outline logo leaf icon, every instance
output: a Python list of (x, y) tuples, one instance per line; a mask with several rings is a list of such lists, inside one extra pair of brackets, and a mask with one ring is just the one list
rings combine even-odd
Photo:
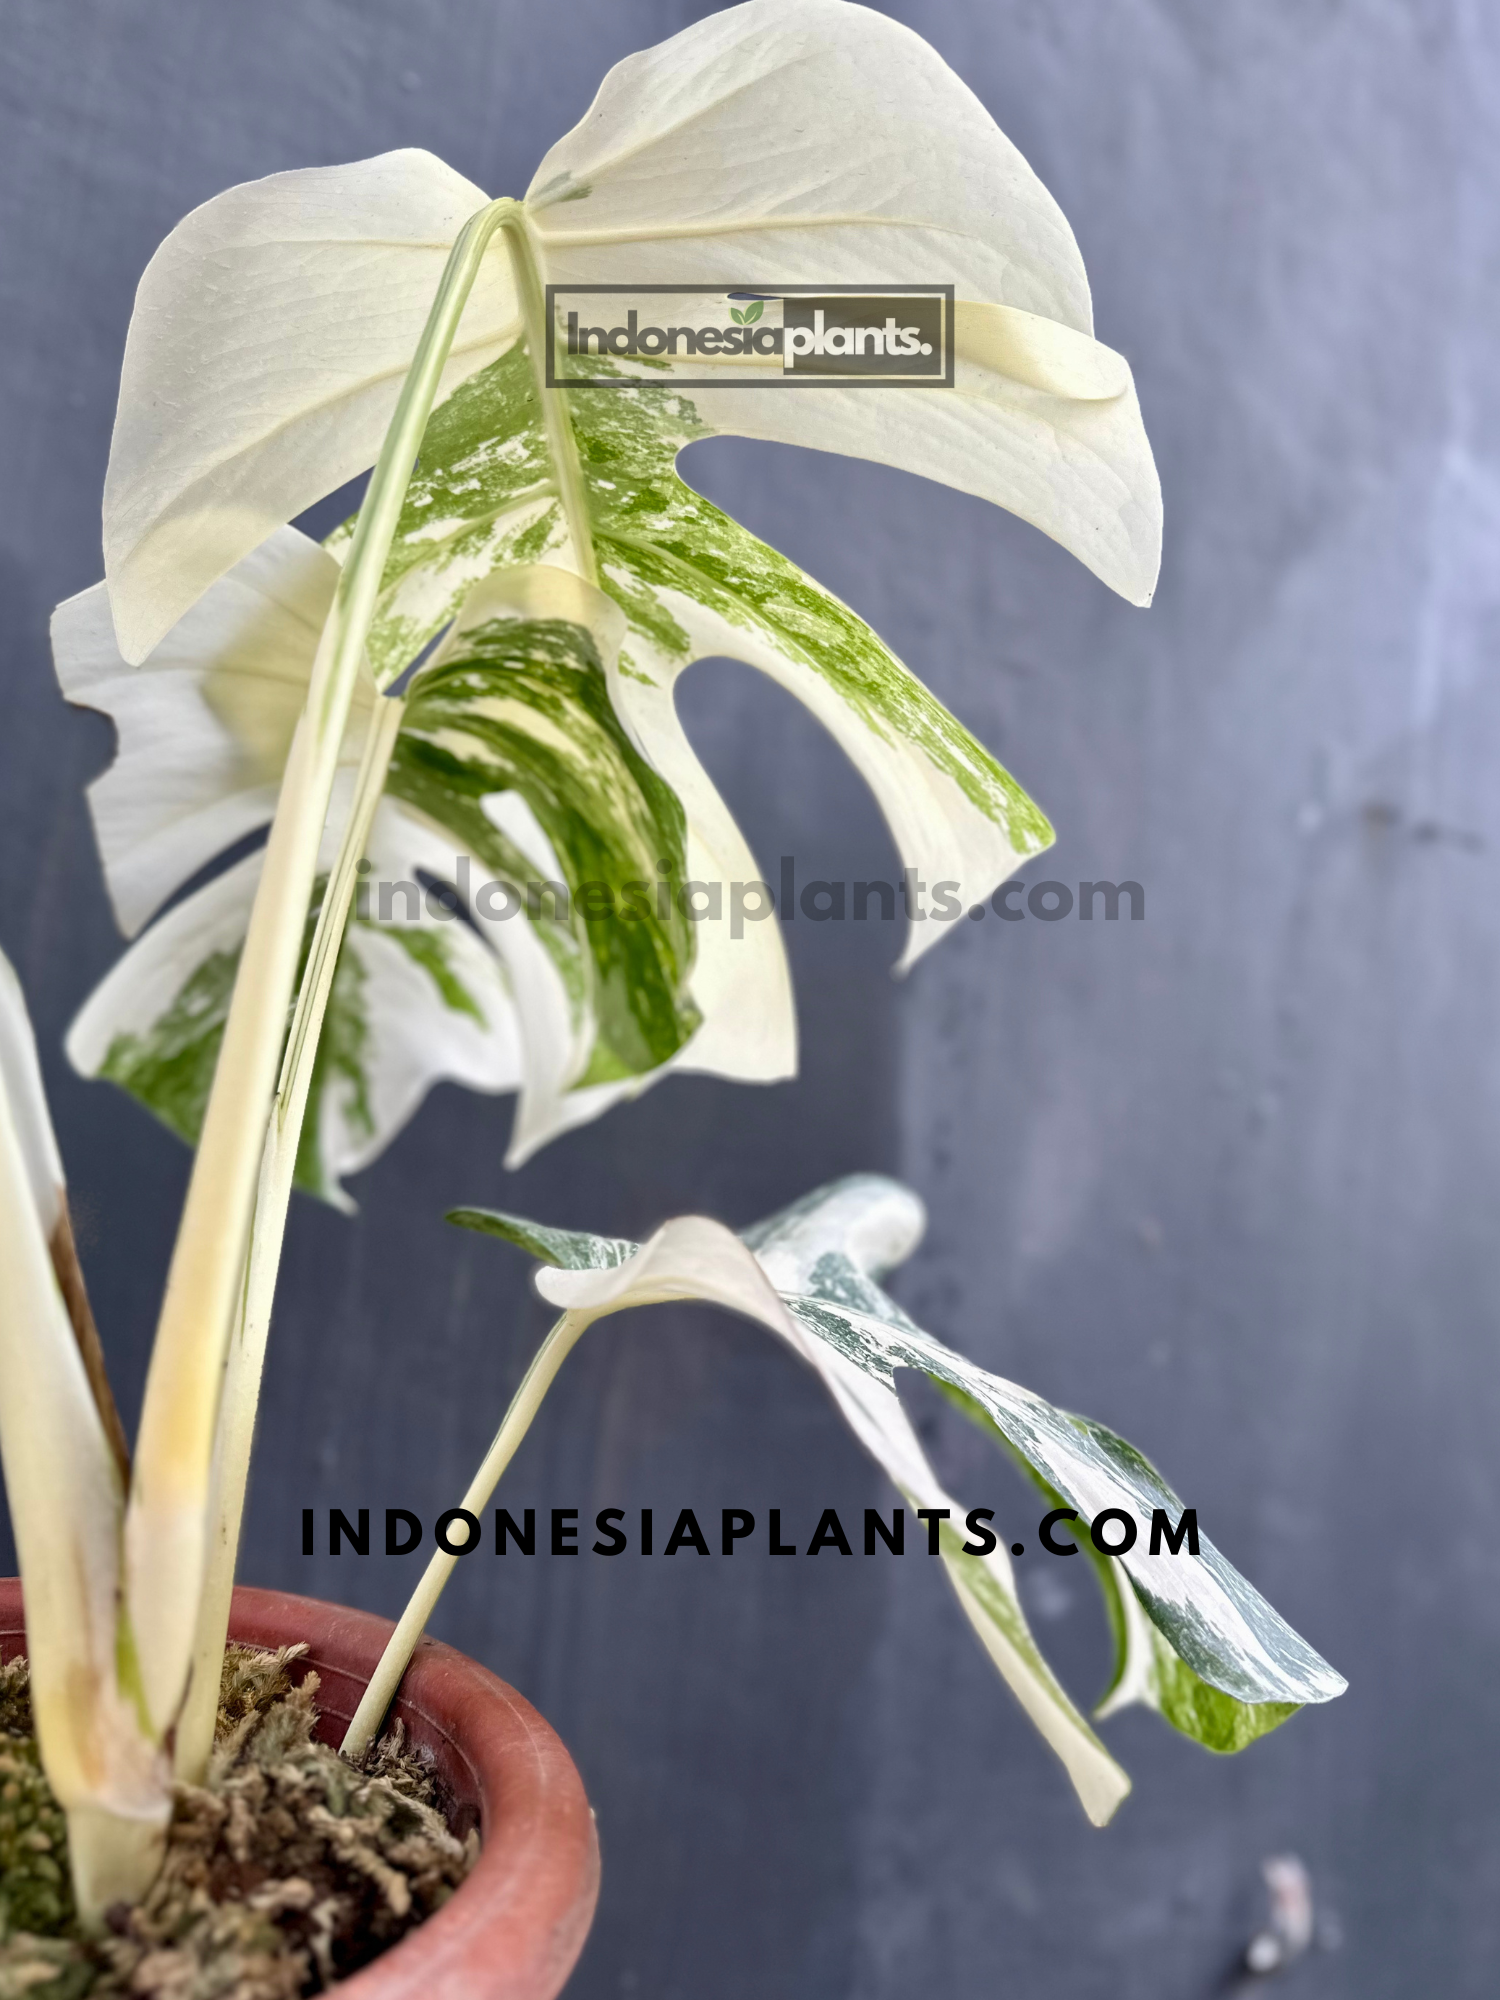
[(742, 316), (743, 323), (753, 323), (761, 318), (763, 311), (763, 301), (755, 300), (745, 310)]

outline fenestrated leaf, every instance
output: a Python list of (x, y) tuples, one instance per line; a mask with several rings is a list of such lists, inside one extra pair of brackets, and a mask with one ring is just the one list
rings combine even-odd
[[(674, 700), (675, 680), (695, 659), (729, 654), (766, 671), (808, 707), (837, 738), (875, 792), (906, 866), (929, 888), (941, 883), (950, 918), (987, 897), (1019, 864), (1051, 843), (1051, 826), (1021, 788), (848, 607), (690, 488), (674, 470), (679, 450), (708, 431), (682, 391), (649, 383), (566, 393), (601, 581), (625, 613), (629, 630), (610, 684), (615, 707), (688, 810), (687, 878), (720, 886), (720, 909), (726, 916), (733, 883), (754, 883), (758, 866), (680, 727)], [(544, 422), (523, 342), (470, 380), (432, 417), (392, 551), (370, 649), (376, 676), (391, 680), (455, 612), (477, 575), (527, 555), (561, 559), (569, 540), (547, 461)], [(746, 1078), (782, 1077), (795, 1066), (795, 1023), (779, 927), (751, 919), (736, 938), (725, 920), (700, 926), (692, 990), (705, 1026), (676, 1066)], [(904, 965), (946, 935), (945, 919), (925, 910), (908, 925)]]
[[(322, 1063), (350, 1112), (332, 1132), (318, 1115), (302, 1183), (331, 1190), (402, 1122), (429, 1083), (452, 1074), (485, 1089), (521, 1088), (512, 1159), (599, 1109), (677, 1053), (699, 1022), (689, 988), (694, 939), (680, 899), (685, 846), (682, 806), (631, 742), (610, 701), (606, 667), (625, 628), (610, 600), (568, 572), (527, 568), (487, 582), (412, 688), (390, 772), (365, 899), (372, 920), (422, 907), (422, 921), (362, 940), (339, 975)], [(121, 726), (121, 759), (95, 787), (96, 829), (117, 908), (134, 921), (272, 808), (275, 786), (259, 782), (289, 741), (317, 642), (317, 620), (298, 611), (331, 590), (337, 563), (289, 528), (218, 584), (141, 669), (127, 669), (112, 645), (101, 588), (61, 607), (53, 629), (60, 676), (69, 694), (113, 712)], [(196, 1135), (258, 870), (257, 862), (237, 874), (238, 888), (199, 891), (110, 975), (71, 1045), (86, 1068), (131, 1087), (186, 1138)], [(503, 1034), (483, 1055), (453, 1050), (451, 1018), (431, 1033), (433, 954), (440, 949), (467, 954), (480, 1016)], [(427, 880), (457, 884), (473, 925), (505, 965), (502, 979), (471, 932), (446, 944), (422, 887)], [(590, 882), (617, 901), (632, 885), (648, 894), (633, 914), (600, 917), (579, 894)], [(355, 1046), (361, 984), (385, 1029)], [(396, 1012), (403, 991), (414, 1014), (404, 1025)], [(366, 960), (389, 961), (372, 985)], [(489, 880), (510, 890), (478, 895)], [(384, 1108), (365, 1120), (366, 1097)]]
[[(820, 1191), (742, 1235), (784, 1310), (774, 1313), (741, 1262), (737, 1239), (698, 1219), (667, 1225), (634, 1261), (618, 1266), (619, 1243), (595, 1247), (571, 1232), (544, 1237), (534, 1225), (462, 1210), (454, 1218), (490, 1229), (567, 1268), (538, 1274), (538, 1289), (554, 1303), (584, 1317), (663, 1297), (702, 1296), (747, 1312), (783, 1335), (822, 1374), (854, 1429), (906, 1493), (937, 1489), (899, 1402), (894, 1371), (912, 1367), (967, 1399), (1043, 1486), (1090, 1521), (1106, 1508), (1121, 1508), (1139, 1523), (1135, 1549), (1106, 1559), (1122, 1655), (1107, 1707), (1146, 1699), (1178, 1727), (1215, 1749), (1238, 1749), (1302, 1704), (1334, 1698), (1346, 1685), (1200, 1534), (1199, 1555), (1148, 1552), (1152, 1512), (1163, 1507), (1176, 1522), (1182, 1506), (1141, 1455), (1102, 1425), (1073, 1417), (968, 1361), (921, 1331), (880, 1288), (877, 1279), (909, 1252), (921, 1230), (921, 1207), (905, 1189), (876, 1177), (857, 1177)], [(1108, 1817), (1110, 1782), (1101, 1750), (1042, 1665), (1024, 1625), (1003, 1547), (984, 1559), (961, 1556), (954, 1533), (943, 1549), (966, 1610), (1012, 1686), (1065, 1762), (1093, 1816)]]
[[(764, 1081), (795, 1070), (795, 1020), (779, 925), (735, 920), (735, 884), (754, 884), (757, 865), (676, 720), (672, 686), (691, 659), (733, 652), (775, 675), (832, 728), (874, 787), (908, 862), (929, 885), (944, 883), (953, 911), (980, 897), (1051, 837), (1046, 821), (1010, 778), (847, 608), (693, 492), (672, 470), (677, 450), (700, 430), (685, 398), (655, 386), (575, 394), (575, 426), (604, 579), (625, 617), (585, 583), (549, 565), (515, 565), (526, 554), (559, 552), (564, 539), (537, 396), (519, 344), (434, 414), (403, 515), (369, 652), (386, 682), (447, 625), (448, 639), (414, 681), (387, 788), (440, 837), (433, 872), (528, 885), (561, 879), (571, 908), (539, 894), (520, 924), (474, 919), (507, 961), (521, 1018), (527, 1090), (511, 1145), (513, 1161), (672, 1066)], [(96, 820), (116, 903), (134, 919), (271, 806), (267, 775), (289, 738), (316, 642), (316, 608), (333, 589), (334, 562), (286, 529), (212, 590), (144, 668), (131, 671), (112, 650), (99, 591), (61, 607), (54, 634), (65, 689), (121, 718), (122, 760), (95, 788)], [(719, 898), (717, 919), (693, 925), (683, 915), (684, 880)], [(910, 925), (907, 961), (945, 929), (931, 917)], [(608, 895), (614, 914), (588, 915), (577, 903), (585, 883)], [(184, 731), (169, 728), (171, 704), (182, 708)]]

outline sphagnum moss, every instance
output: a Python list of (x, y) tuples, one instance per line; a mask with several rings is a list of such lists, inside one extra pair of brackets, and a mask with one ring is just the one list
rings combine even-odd
[(207, 1787), (178, 1787), (164, 1870), (139, 1904), (110, 1910), (104, 1934), (85, 1938), (78, 1927), (68, 1880), (65, 1823), (38, 1763), (23, 1660), (0, 1673), (0, 2000), (291, 2000), (348, 1975), (442, 1905), (464, 1878), (477, 1852), (477, 1836), (455, 1839), (439, 1810), (437, 1779), (395, 1732), (358, 1768), (313, 1739), (318, 1681), (311, 1672), (295, 1687), (287, 1670), (302, 1648), (265, 1653), (232, 1646), (225, 1658), (216, 1742)]

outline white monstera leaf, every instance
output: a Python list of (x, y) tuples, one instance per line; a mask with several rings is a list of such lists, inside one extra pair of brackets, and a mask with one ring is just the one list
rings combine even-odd
[[(435, 414), (399, 527), (368, 651), (387, 684), (446, 627), (443, 645), (412, 679), (387, 779), (381, 855), (371, 852), (366, 918), (403, 914), (422, 875), (456, 887), (474, 931), (446, 948), (473, 957), (483, 936), (503, 963), (513, 1007), (487, 981), (462, 986), (492, 1040), (483, 1059), (452, 1044), (469, 1033), (437, 986), (407, 977), (408, 1029), (360, 1033), (352, 962), (327, 1032), (339, 1032), (348, 1074), (313, 1121), (323, 1152), (304, 1151), (302, 1184), (330, 1193), (396, 1129), (374, 1105), (412, 1107), (427, 1084), (444, 1076), (520, 1094), (512, 1161), (675, 1067), (764, 1082), (795, 1072), (797, 1030), (783, 942), (753, 856), (679, 726), (672, 695), (677, 674), (705, 653), (732, 653), (772, 674), (826, 724), (870, 782), (915, 877), (947, 888), (954, 911), (982, 898), (1052, 836), (1044, 818), (1019, 787), (849, 609), (679, 481), (672, 460), (697, 419), (683, 396), (657, 386), (578, 395), (575, 428), (586, 453), (585, 492), (607, 592), (554, 565), (563, 535), (556, 496), (537, 498), (530, 467), (547, 459), (547, 435), (524, 350), (513, 345)], [(130, 932), (223, 850), (268, 820), (348, 537), (327, 551), (286, 526), (215, 584), (138, 668), (120, 657), (102, 584), (58, 607), (53, 648), (64, 693), (114, 716), (120, 755), (90, 796), (116, 915)], [(87, 1006), (69, 1045), (81, 1068), (125, 1084), (186, 1138), (196, 1135), (259, 868), (253, 860), (188, 898), (140, 940)], [(376, 692), (366, 681), (352, 709), (343, 762), (353, 769)], [(940, 920), (918, 914), (909, 926), (907, 961), (944, 933)], [(449, 913), (441, 904), (404, 937), (437, 939)], [(376, 932), (355, 923), (353, 960), (369, 960)], [(397, 989), (372, 975), (361, 988), (366, 1004)], [(354, 1124), (330, 1125), (331, 1107), (347, 1100)], [(382, 1071), (401, 1050), (399, 1089)]]
[[(509, 347), (546, 284), (953, 283), (958, 301), (955, 384), (949, 389), (810, 387), (779, 395), (730, 381), (702, 392), (699, 415), (706, 430), (772, 438), (891, 463), (981, 495), (1037, 524), (1133, 602), (1149, 601), (1159, 559), (1160, 493), (1126, 364), (1093, 340), (1087, 284), (1077, 246), (1056, 204), (965, 85), (907, 28), (845, 0), (750, 0), (616, 66), (583, 121), (548, 153), (509, 227), (487, 252), (443, 379), (449, 389)], [(173, 230), (145, 272), (131, 326), (105, 498), (105, 557), (116, 629), (125, 660), (142, 662), (209, 585), (287, 521), (374, 461), (449, 246), (486, 196), (430, 155), (406, 150), (355, 164), (280, 174), (218, 195)]]
[[(910, 908), (906, 965), (1052, 837), (1047, 822), (1007, 775), (849, 609), (694, 493), (674, 470), (684, 444), (729, 429), (883, 458), (981, 492), (1036, 521), (1137, 601), (1150, 595), (1160, 525), (1155, 476), (1125, 365), (1091, 339), (1082, 262), (1057, 207), (967, 89), (909, 30), (841, 0), (755, 0), (716, 15), (610, 73), (589, 116), (554, 150), (482, 259), (384, 568), (367, 651), (376, 687), (390, 687), (448, 626), (444, 689), (431, 671), (417, 681), (387, 790), (451, 847), (451, 868), (510, 878), (539, 845), (515, 837), (521, 814), (573, 893), (592, 877), (584, 854), (616, 803), (577, 795), (596, 774), (581, 755), (567, 811), (541, 813), (545, 700), (531, 691), (527, 782), (509, 780), (476, 731), (452, 714), (472, 593), (566, 567), (597, 579), (626, 622), (595, 649), (613, 712), (641, 763), (628, 782), (659, 836), (643, 873), (669, 885), (664, 924), (631, 930), (613, 918), (475, 925), (503, 958), (517, 1014), (522, 1092), (512, 1159), (675, 1066), (768, 1081), (795, 1069), (795, 1023), (784, 951), (752, 857), (676, 721), (674, 683), (693, 660), (727, 652), (773, 675), (832, 729), (876, 792), (911, 882), (946, 892), (934, 909)], [(430, 156), (407, 153), (238, 187), (195, 212), (164, 244), (144, 278), (127, 354), (106, 505), (107, 587), (59, 609), (56, 648), (65, 689), (118, 717), (122, 756), (93, 796), (116, 911), (130, 933), (193, 873), (268, 817), (348, 535), (317, 552), (285, 521), (374, 457), (446, 247), (484, 198)], [(935, 258), (958, 292), (958, 381), (953, 390), (801, 388), (795, 398), (726, 385), (679, 391), (666, 364), (597, 390), (549, 388), (538, 365), (544, 281), (698, 283), (920, 281)], [(419, 715), (440, 706), (472, 769), (457, 786), (436, 782)], [(350, 710), (343, 760), (357, 761), (373, 691), (363, 687)], [(325, 1161), (327, 1186), (358, 1151), (348, 1133)]]
[[(585, 882), (655, 890), (662, 854), (681, 885), (682, 808), (631, 743), (611, 706), (601, 651), (617, 648), (624, 621), (610, 600), (568, 571), (530, 569), (491, 579), (409, 691), (323, 1033), (299, 1171), (301, 1185), (339, 1201), (341, 1177), (369, 1163), (438, 1079), (521, 1093), (512, 1159), (599, 1107), (600, 1092), (628, 1085), (681, 1048), (700, 1020), (685, 983), (692, 955), (688, 919), (653, 899), (637, 922), (590, 920)], [(194, 661), (174, 633), (168, 670), (100, 662), (108, 634), (101, 588), (60, 609), (55, 636), (64, 688), (76, 698), (110, 706), (121, 728), (121, 760), (94, 789), (96, 825), (117, 910), (140, 915), (143, 850), (153, 859), (150, 899), (179, 886), (215, 859), (225, 829), (243, 833), (268, 815), (275, 796), (255, 783), (269, 743), (283, 754), (311, 664), (317, 629), (261, 614), (282, 607), (270, 545), (249, 560), (257, 591), (242, 594), (238, 569), (185, 620), (235, 643)], [(254, 852), (189, 894), (144, 932), (85, 1005), (67, 1041), (75, 1065), (125, 1086), (188, 1141), (198, 1135), (263, 858)], [(288, 529), (276, 540), (292, 591), (306, 583), (309, 543)], [(347, 811), (347, 773), (325, 837), (323, 868), (330, 866)], [(217, 614), (220, 592), (257, 607), (242, 624)], [(244, 634), (261, 618), (277, 642), (257, 657)]]
[[(455, 237), (486, 196), (431, 154), (409, 148), (355, 164), (283, 173), (230, 189), (190, 213), (163, 242), (141, 278), (128, 335), (104, 498), (104, 550), (121, 650), (131, 664), (144, 660), (208, 586), (289, 519), (374, 463)], [(488, 259), (445, 374), (450, 385), (499, 351), (519, 320), (510, 269), (502, 255)]]
[(449, 1219), (515, 1243), (543, 1262), (536, 1288), (581, 1327), (628, 1306), (699, 1298), (739, 1312), (770, 1328), (818, 1372), (851, 1427), (914, 1508), (949, 1509), (939, 1526), (941, 1555), (964, 1610), (990, 1656), (1066, 1769), (1091, 1820), (1106, 1822), (1130, 1785), (1047, 1668), (1025, 1621), (1004, 1541), (984, 1555), (967, 1551), (966, 1510), (942, 1490), (899, 1400), (895, 1371), (913, 1368), (956, 1395), (1059, 1504), (1077, 1511), (1079, 1539), (1105, 1510), (1120, 1509), (1138, 1525), (1134, 1546), (1118, 1556), (1097, 1556), (1113, 1604), (1121, 1656), (1102, 1714), (1136, 1700), (1155, 1707), (1176, 1727), (1213, 1750), (1238, 1749), (1303, 1706), (1337, 1697), (1346, 1684), (1202, 1535), (1196, 1551), (1150, 1553), (1152, 1514), (1161, 1509), (1178, 1525), (1183, 1506), (1151, 1466), (1120, 1437), (978, 1367), (917, 1328), (877, 1281), (916, 1246), (926, 1218), (912, 1192), (878, 1176), (858, 1176), (827, 1187), (739, 1236), (700, 1216), (669, 1222), (645, 1245), (544, 1227), (483, 1208), (456, 1210)]
[[(317, 542), (284, 526), (222, 578), (137, 666), (127, 664), (116, 642), (107, 587), (101, 583), (60, 604), (53, 613), (51, 636), (58, 679), (67, 700), (107, 713), (117, 730), (117, 757), (88, 793), (107, 888), (121, 930), (132, 938), (165, 900), (222, 851), (269, 822), (275, 808), (289, 748), (306, 696), (313, 659), (339, 576), (339, 564)], [(363, 682), (356, 689), (342, 762), (356, 764), (374, 690)]]
[[(719, 884), (727, 918), (731, 883), (752, 881), (759, 871), (677, 721), (675, 681), (690, 664), (712, 655), (738, 658), (775, 678), (829, 729), (870, 784), (906, 868), (927, 885), (946, 884), (951, 915), (981, 902), (1015, 869), (1051, 843), (1052, 828), (1019, 786), (848, 606), (689, 487), (674, 470), (680, 448), (707, 433), (692, 397), (667, 385), (646, 381), (568, 394), (580, 489), (601, 585), (623, 610), (628, 628), (611, 679), (611, 697), (633, 736), (685, 803), (689, 822), (688, 877)], [(400, 520), (368, 646), (376, 678), (388, 682), (455, 616), (475, 580), (517, 561), (565, 561), (571, 531), (554, 484), (545, 479), (549, 442), (542, 402), (522, 343), (516, 344), (434, 412)], [(697, 1067), (717, 1068), (716, 1049), (745, 1049), (755, 1021), (763, 1024), (766, 1076), (785, 1074), (792, 1055), (790, 1020), (772, 991), (787, 984), (775, 925), (752, 925), (753, 945), (725, 938), (723, 923), (702, 927), (700, 986), (713, 979), (729, 1019), (698, 993), (715, 1026), (694, 1052)], [(903, 963), (908, 965), (947, 934), (945, 920), (917, 906), (909, 923)], [(336, 551), (347, 549), (351, 525), (329, 538)]]
[(722, 11), (612, 69), (585, 118), (544, 157), (527, 194), (527, 210), (550, 282), (737, 286), (953, 283), (956, 296), (956, 377), (953, 390), (834, 388), (788, 396), (741, 384), (702, 392), (702, 416), (714, 431), (783, 441), (888, 463), (992, 500), (1049, 533), (1133, 603), (1150, 602), (1160, 555), (1160, 495), (1127, 364), (1095, 340), (1084, 264), (1063, 212), (971, 91), (916, 33), (883, 15), (839, 0), (757, 0)]

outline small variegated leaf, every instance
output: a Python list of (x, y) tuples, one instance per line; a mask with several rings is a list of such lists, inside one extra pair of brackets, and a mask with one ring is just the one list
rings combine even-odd
[[(702, 1296), (737, 1305), (772, 1326), (817, 1368), (857, 1433), (905, 1492), (927, 1487), (912, 1465), (927, 1466), (899, 1402), (894, 1371), (911, 1367), (964, 1400), (1047, 1492), (1091, 1522), (1106, 1508), (1121, 1508), (1138, 1523), (1132, 1550), (1100, 1559), (1110, 1591), (1119, 1655), (1116, 1675), (1102, 1712), (1142, 1699), (1195, 1739), (1221, 1751), (1240, 1748), (1305, 1703), (1327, 1701), (1346, 1685), (1201, 1534), (1198, 1555), (1148, 1552), (1152, 1514), (1161, 1507), (1175, 1524), (1182, 1505), (1143, 1457), (1106, 1427), (1068, 1414), (977, 1366), (924, 1333), (881, 1289), (876, 1279), (908, 1253), (921, 1231), (921, 1207), (909, 1192), (876, 1176), (836, 1182), (742, 1235), (781, 1300), (786, 1323), (754, 1308), (753, 1287), (729, 1275), (734, 1263), (726, 1232), (693, 1241)], [(1087, 1734), (1059, 1689), (1044, 1696), (1037, 1668), (1014, 1649), (1023, 1627), (1008, 1558), (998, 1548), (978, 1571), (953, 1573), (965, 1608), (1025, 1705), (1069, 1767), (1088, 1805), (1087, 1784), (1099, 1778)], [(490, 1229), (567, 1269), (538, 1274), (538, 1289), (555, 1304), (585, 1314), (690, 1291), (668, 1291), (663, 1230), (643, 1254), (639, 1285), (613, 1239), (596, 1249), (572, 1232), (545, 1238), (533, 1225), (463, 1210), (455, 1219)], [(996, 1634), (1009, 1620), (1012, 1654), (1002, 1661)], [(608, 1281), (581, 1274), (619, 1269)]]
[[(593, 1320), (635, 1305), (699, 1299), (744, 1314), (784, 1340), (818, 1375), (858, 1439), (886, 1472), (910, 1506), (962, 1519), (963, 1511), (938, 1480), (892, 1385), (876, 1381), (808, 1330), (791, 1300), (778, 1297), (766, 1270), (744, 1240), (703, 1217), (686, 1217), (667, 1224), (623, 1263), (612, 1262), (621, 1246), (609, 1238), (594, 1243), (574, 1232), (558, 1232), (551, 1238), (517, 1218), (460, 1210), (454, 1218), (499, 1234), (544, 1258), (553, 1247), (567, 1259), (566, 1269), (548, 1268), (537, 1274), (537, 1290), (567, 1312), (555, 1334), (565, 1345)], [(1129, 1791), (1129, 1779), (1076, 1709), (1043, 1658), (1027, 1626), (1003, 1544), (984, 1556), (969, 1555), (950, 1521), (940, 1522), (940, 1556), (963, 1609), (986, 1651), (1040, 1733), (1062, 1762), (1091, 1822), (1104, 1825)], [(876, 1199), (885, 1211), (872, 1233), (887, 1238), (920, 1228), (920, 1205), (904, 1190), (884, 1182)]]
[[(856, 1368), (804, 1328), (767, 1285), (762, 1269), (726, 1232), (697, 1218), (667, 1226), (644, 1251), (627, 1241), (553, 1229), (494, 1211), (461, 1208), (449, 1214), (452, 1222), (509, 1240), (546, 1264), (574, 1273), (618, 1271), (626, 1286), (604, 1310), (644, 1301), (644, 1296), (705, 1296), (758, 1318), (815, 1369), (858, 1437), (913, 1507), (944, 1508), (961, 1519), (957, 1504), (945, 1493), (893, 1388)], [(1043, 1660), (1027, 1625), (1004, 1544), (985, 1557), (966, 1554), (961, 1537), (945, 1525), (940, 1546), (946, 1573), (984, 1648), (1039, 1731), (1063, 1762), (1092, 1821), (1107, 1822), (1129, 1788), (1129, 1781), (1082, 1718)], [(847, 1227), (840, 1239), (859, 1263), (813, 1275), (822, 1258), (816, 1197), (769, 1225), (784, 1267), (795, 1270), (800, 1286), (826, 1281), (832, 1291), (871, 1299), (874, 1277), (905, 1258), (921, 1234), (925, 1217), (914, 1195), (888, 1182), (860, 1181), (850, 1191), (829, 1190)], [(816, 1249), (811, 1259), (796, 1254), (811, 1230)], [(652, 1292), (652, 1262), (662, 1265)]]

